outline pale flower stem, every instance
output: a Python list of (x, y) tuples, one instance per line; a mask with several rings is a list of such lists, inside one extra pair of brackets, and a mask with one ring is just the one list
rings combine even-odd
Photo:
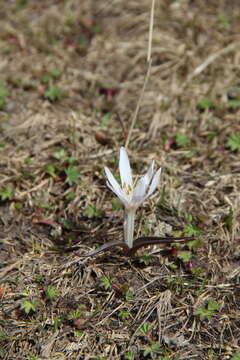
[(130, 209), (132, 210), (125, 210), (124, 229), (124, 239), (129, 248), (132, 248), (133, 246), (134, 228), (135, 212), (136, 212), (135, 208), (134, 210)]

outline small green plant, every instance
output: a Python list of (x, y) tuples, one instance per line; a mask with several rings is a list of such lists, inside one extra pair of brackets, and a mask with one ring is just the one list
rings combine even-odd
[(218, 311), (220, 307), (214, 299), (210, 299), (207, 305), (207, 308), (200, 308), (196, 309), (195, 314), (195, 315), (199, 315), (201, 319), (203, 319), (207, 318), (209, 320), (215, 315), (216, 311)]
[(180, 258), (183, 262), (187, 262), (190, 261), (190, 260), (192, 256), (192, 255), (190, 251), (181, 251), (179, 252), (178, 253), (178, 258)]
[(177, 133), (176, 136), (175, 140), (178, 147), (183, 147), (189, 144), (190, 140), (187, 135), (181, 133)]
[(231, 149), (231, 151), (235, 151), (240, 150), (240, 133), (238, 134), (236, 134), (230, 135), (227, 141), (227, 147)]
[(240, 360), (240, 352), (235, 354), (234, 354), (232, 358), (230, 359), (233, 360)]
[(57, 160), (61, 162), (64, 162), (67, 158), (67, 157), (66, 153), (64, 149), (61, 149), (59, 150), (55, 152), (54, 152), (52, 156)]
[(130, 316), (129, 311), (128, 313), (125, 309), (121, 308), (119, 311), (118, 315), (120, 318), (124, 320), (124, 319), (128, 319)]
[(8, 91), (2, 83), (0, 83), (0, 109), (1, 111), (4, 107), (6, 103), (6, 99), (9, 93)]
[(21, 303), (20, 308), (22, 310), (27, 314), (29, 314), (31, 312), (35, 312), (40, 305), (40, 301), (39, 300), (35, 300), (27, 299), (25, 300)]
[(134, 360), (135, 359), (135, 355), (134, 352), (130, 351), (124, 355), (124, 358), (127, 360)]
[(52, 301), (56, 300), (59, 296), (59, 293), (57, 289), (53, 286), (48, 286), (45, 291), (46, 296), (47, 300)]
[(227, 106), (228, 108), (232, 110), (236, 110), (240, 108), (240, 100), (238, 99), (231, 99), (233, 100), (229, 100)]
[(148, 357), (146, 356), (151, 355), (152, 358), (161, 351), (160, 344), (156, 342), (153, 343), (149, 345), (144, 346), (144, 357)]
[(137, 335), (141, 335), (148, 336), (150, 332), (152, 329), (152, 325), (148, 322), (145, 323), (141, 326), (137, 332)]
[(112, 210), (114, 211), (118, 210), (122, 208), (122, 204), (121, 203), (118, 199), (114, 199), (113, 201), (112, 199)]
[(211, 99), (207, 97), (202, 97), (204, 98), (200, 99), (197, 105), (198, 109), (203, 110), (209, 109), (210, 108), (214, 106), (214, 103), (212, 99), (211, 101)]
[(45, 170), (45, 173), (54, 178), (57, 176), (56, 171), (56, 166), (52, 164), (48, 164)]
[(144, 255), (140, 257), (139, 258), (139, 262), (145, 264), (147, 266), (151, 263), (152, 259), (152, 256), (150, 255), (146, 255), (148, 254)]
[(219, 14), (217, 18), (219, 22), (219, 24), (220, 22), (227, 31), (231, 26), (231, 22), (230, 22), (231, 20), (229, 16), (225, 14)]
[(84, 212), (84, 215), (90, 219), (92, 218), (96, 218), (101, 216), (102, 215), (102, 211), (98, 209), (97, 209), (95, 204), (89, 203)]
[(200, 235), (202, 232), (202, 230), (197, 227), (197, 226), (192, 223), (193, 220), (191, 215), (190, 214), (187, 218), (187, 220), (189, 223), (185, 225), (184, 230), (184, 231), (189, 237), (194, 236)]
[(47, 83), (51, 81), (51, 80), (59, 77), (61, 73), (61, 70), (57, 69), (53, 69), (53, 70), (43, 76), (41, 80), (42, 80), (43, 83)]
[(111, 279), (105, 276), (104, 276), (100, 278), (100, 281), (101, 285), (106, 289), (104, 290), (108, 290), (112, 288), (112, 284)]
[(44, 95), (49, 101), (54, 102), (58, 101), (59, 100), (63, 97), (63, 91), (60, 87), (56, 85), (52, 85), (45, 91)]
[(71, 165), (66, 169), (64, 170), (66, 175), (66, 182), (70, 185), (74, 184), (78, 184), (79, 182), (79, 178), (80, 176), (78, 168), (75, 166)]
[(5, 187), (7, 188), (2, 188), (4, 189), (0, 190), (0, 195), (1, 201), (3, 201), (10, 200), (13, 196), (13, 190), (9, 187)]
[(66, 200), (70, 201), (74, 199), (75, 199), (76, 195), (76, 193), (72, 191), (69, 191), (66, 195), (66, 197), (65, 195)]

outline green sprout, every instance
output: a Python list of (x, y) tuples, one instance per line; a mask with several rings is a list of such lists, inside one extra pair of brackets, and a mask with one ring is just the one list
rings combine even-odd
[(214, 316), (216, 311), (218, 311), (220, 307), (214, 299), (210, 299), (207, 305), (207, 308), (200, 308), (196, 309), (195, 314), (195, 315), (199, 315), (201, 319), (203, 319), (207, 318), (209, 320)]
[(92, 218), (96, 218), (101, 216), (102, 215), (102, 211), (98, 209), (97, 209), (95, 204), (89, 203), (84, 212), (84, 214), (87, 218), (91, 219)]
[(240, 150), (240, 133), (236, 134), (234, 134), (229, 136), (227, 143), (227, 147), (231, 149), (231, 151), (235, 151)]
[(110, 279), (111, 278), (109, 278), (105, 276), (104, 276), (100, 278), (100, 281), (101, 285), (106, 289), (104, 290), (108, 290), (112, 288), (112, 283)]
[(46, 296), (47, 300), (52, 301), (56, 300), (59, 296), (59, 293), (57, 289), (53, 286), (48, 286), (45, 291)]
[(6, 99), (9, 93), (7, 89), (6, 89), (2, 83), (0, 83), (0, 109), (1, 111), (4, 107), (6, 103)]
[(56, 85), (52, 85), (45, 91), (44, 95), (49, 101), (54, 102), (58, 101), (59, 100), (63, 97), (63, 91), (60, 87)]
[(141, 326), (137, 332), (138, 335), (142, 335), (147, 336), (150, 332), (152, 329), (152, 325), (148, 322), (145, 323)]
[(204, 97), (200, 100), (199, 101), (197, 105), (198, 109), (202, 110), (206, 110), (214, 106), (214, 103), (212, 99), (211, 101), (211, 99), (207, 97)]
[(177, 133), (176, 136), (175, 140), (178, 147), (183, 147), (189, 144), (190, 140), (187, 135), (181, 133)]
[(130, 317), (129, 311), (128, 313), (125, 309), (121, 308), (119, 311), (118, 315), (122, 320), (127, 319)]
[(70, 185), (74, 184), (78, 184), (79, 182), (79, 178), (80, 176), (78, 168), (75, 166), (71, 165), (66, 169), (64, 170), (66, 175), (66, 182)]
[(161, 351), (160, 344), (156, 342), (153, 343), (149, 345), (144, 346), (144, 357), (148, 357), (146, 356), (151, 355), (152, 358)]
[(27, 299), (25, 300), (21, 303), (20, 308), (22, 310), (27, 314), (29, 314), (31, 312), (35, 312), (40, 305), (40, 301), (39, 300), (35, 300)]
[(13, 196), (13, 190), (9, 187), (5, 187), (7, 188), (2, 188), (4, 189), (0, 190), (0, 195), (1, 201), (3, 201), (10, 200)]

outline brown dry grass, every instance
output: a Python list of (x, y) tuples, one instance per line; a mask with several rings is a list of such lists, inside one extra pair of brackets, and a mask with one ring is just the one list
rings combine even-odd
[[(1, 170), (0, 181), (1, 195), (9, 187), (13, 193), (0, 204), (0, 281), (1, 310), (0, 317), (0, 359), (126, 359), (126, 354), (133, 352), (136, 359), (206, 359), (225, 359), (239, 352), (240, 252), (239, 241), (240, 191), (239, 151), (233, 152), (226, 145), (229, 135), (240, 133), (239, 108), (231, 109), (228, 98), (239, 99), (240, 15), (238, 0), (156, 1), (151, 73), (129, 144), (129, 151), (136, 173), (142, 173), (153, 158), (164, 170), (160, 193), (155, 195), (138, 213), (136, 231), (140, 234), (190, 234), (192, 224), (202, 242), (201, 246), (191, 251), (191, 263), (181, 260), (181, 251), (190, 250), (182, 245), (176, 254), (153, 247), (140, 251), (134, 259), (126, 259), (119, 250), (83, 260), (77, 256), (109, 240), (122, 238), (122, 211), (112, 209), (113, 195), (106, 189), (103, 168), (106, 164), (116, 173), (119, 147), (124, 144), (146, 75), (150, 2), (146, 0), (78, 1), (44, 0), (40, 1), (9, 1), (1, 4), (0, 63), (2, 85), (10, 91), (0, 115)], [(43, 94), (52, 85), (58, 85), (65, 94), (57, 101), (51, 102)], [(195, 313), (206, 306), (212, 298), (219, 306), (209, 319), (201, 317)], [(73, 165), (81, 175), (77, 185), (66, 182), (66, 170)], [(20, 307), (26, 301), (39, 301), (36, 310), (26, 314)], [(160, 343), (160, 348), (156, 354), (144, 355), (145, 347)], [(203, 111), (198, 104), (203, 97), (213, 100), (211, 107)], [(45, 296), (48, 285), (58, 290), (58, 296), (50, 300)], [(177, 133), (186, 135), (189, 143), (181, 146), (176, 144)], [(140, 261), (143, 254), (151, 254), (151, 261), (147, 266)], [(88, 212), (90, 203), (100, 210), (93, 218)], [(61, 74), (46, 81), (45, 75), (57, 69)], [(53, 155), (63, 149), (67, 159), (57, 160)], [(101, 277), (110, 278), (111, 286), (106, 290), (102, 284)], [(152, 328), (143, 335), (138, 332), (146, 322)], [(130, 316), (124, 320), (123, 308)], [(67, 197), (70, 191), (74, 193), (72, 200)], [(79, 310), (73, 319), (72, 312)]]

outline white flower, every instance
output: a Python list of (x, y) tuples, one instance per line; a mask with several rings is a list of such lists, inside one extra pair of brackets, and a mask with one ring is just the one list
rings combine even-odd
[(135, 186), (134, 186), (132, 177), (132, 173), (127, 153), (125, 148), (121, 146), (120, 151), (120, 155), (119, 168), (121, 180), (121, 187), (114, 177), (109, 169), (105, 166), (105, 171), (107, 178), (107, 184), (110, 189), (115, 193), (124, 205), (125, 207), (124, 234), (124, 239), (129, 248), (132, 248), (133, 244), (134, 226), (135, 213), (137, 209), (143, 202), (146, 199), (155, 191), (160, 182), (161, 168), (154, 174), (154, 160), (145, 175), (141, 177)]

